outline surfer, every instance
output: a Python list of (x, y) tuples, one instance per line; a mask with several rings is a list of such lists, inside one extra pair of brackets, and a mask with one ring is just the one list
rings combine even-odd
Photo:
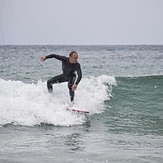
[(78, 59), (78, 53), (76, 51), (72, 51), (69, 55), (69, 57), (57, 55), (55, 54), (51, 54), (46, 56), (42, 56), (40, 59), (40, 61), (44, 62), (47, 59), (54, 58), (59, 60), (62, 61), (62, 67), (63, 73), (60, 75), (56, 76), (52, 78), (47, 81), (47, 87), (48, 91), (52, 93), (53, 91), (53, 87), (52, 85), (56, 83), (68, 82), (69, 93), (70, 97), (70, 101), (73, 102), (74, 100), (74, 91), (76, 90), (79, 83), (82, 77), (82, 73), (80, 65), (77, 61)]

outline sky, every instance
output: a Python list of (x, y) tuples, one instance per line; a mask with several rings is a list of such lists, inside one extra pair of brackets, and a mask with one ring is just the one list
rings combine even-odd
[(0, 0), (0, 45), (114, 45), (157, 44), (163, 44), (163, 0)]

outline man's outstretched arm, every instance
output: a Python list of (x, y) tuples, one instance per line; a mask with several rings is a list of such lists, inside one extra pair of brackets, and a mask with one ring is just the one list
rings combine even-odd
[(55, 58), (59, 60), (64, 61), (68, 58), (67, 57), (54, 54), (50, 54), (50, 55), (40, 57), (40, 61), (44, 62), (45, 60), (51, 58)]

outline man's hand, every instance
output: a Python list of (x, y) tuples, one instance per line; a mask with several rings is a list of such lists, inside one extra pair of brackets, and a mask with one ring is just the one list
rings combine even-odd
[(74, 91), (77, 89), (77, 84), (73, 84), (72, 88), (71, 86), (73, 92)]
[(41, 58), (40, 56), (40, 61), (44, 62), (46, 59), (45, 55), (44, 57), (43, 55)]

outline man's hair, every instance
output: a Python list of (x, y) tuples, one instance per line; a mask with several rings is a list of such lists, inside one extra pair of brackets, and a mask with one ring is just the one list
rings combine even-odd
[(69, 55), (71, 58), (73, 54), (79, 54), (75, 51), (72, 51)]

